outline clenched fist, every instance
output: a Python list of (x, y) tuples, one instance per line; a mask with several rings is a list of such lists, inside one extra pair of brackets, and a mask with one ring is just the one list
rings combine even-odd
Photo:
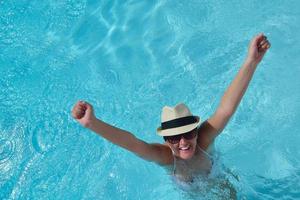
[(92, 105), (89, 104), (89, 103), (82, 101), (78, 101), (75, 105), (72, 110), (72, 114), (73, 118), (77, 120), (79, 123), (85, 127), (90, 128), (93, 122), (96, 118), (94, 114)]
[(249, 45), (247, 60), (249, 62), (257, 65), (262, 59), (267, 51), (270, 47), (271, 46), (266, 36), (262, 33), (253, 38)]

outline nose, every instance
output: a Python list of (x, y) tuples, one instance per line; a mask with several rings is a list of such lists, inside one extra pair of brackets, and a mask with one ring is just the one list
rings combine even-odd
[(179, 142), (181, 144), (186, 144), (187, 143), (187, 139), (186, 139), (183, 137), (182, 136)]

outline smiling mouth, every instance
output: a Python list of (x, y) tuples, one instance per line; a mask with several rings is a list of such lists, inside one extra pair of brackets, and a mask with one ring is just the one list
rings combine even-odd
[(179, 150), (182, 151), (187, 151), (191, 149), (191, 148), (190, 144), (189, 146), (181, 147), (179, 147)]

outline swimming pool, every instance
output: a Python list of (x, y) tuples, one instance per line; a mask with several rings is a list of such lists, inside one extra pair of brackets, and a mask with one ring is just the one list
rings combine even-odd
[(264, 2), (258, 1), (161, 1), (68, 1), (0, 1), (0, 199), (221, 199), (228, 198), (217, 186), (205, 194), (191, 194), (178, 188), (162, 168), (142, 160), (80, 127), (70, 116), (70, 109), (77, 100), (84, 99), (94, 104), (97, 116), (114, 125), (132, 132), (138, 137), (149, 142), (163, 142), (154, 132), (160, 121), (161, 106), (185, 102), (193, 112), (205, 119), (209, 117), (217, 106), (223, 92), (243, 62), (249, 40), (259, 32), (265, 32), (273, 46), (259, 67), (239, 108), (229, 124), (216, 141), (216, 148), (220, 155), (225, 175), (233, 184), (239, 199), (300, 199), (300, 149), (298, 145), (300, 138), (300, 78), (299, 37), (300, 31), (300, 4), (297, 0)]

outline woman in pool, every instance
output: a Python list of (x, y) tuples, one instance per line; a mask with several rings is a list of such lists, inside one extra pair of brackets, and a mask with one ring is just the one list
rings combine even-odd
[(164, 166), (172, 166), (172, 172), (179, 180), (190, 181), (195, 174), (203, 173), (207, 174), (210, 170), (212, 165), (212, 161), (209, 154), (209, 147), (224, 128), (235, 111), (240, 102), (256, 69), (266, 52), (270, 47), (270, 43), (262, 33), (253, 38), (249, 45), (247, 58), (222, 98), (219, 106), (213, 115), (208, 119), (200, 124), (200, 117), (192, 115), (188, 107), (183, 104), (179, 104), (174, 107), (169, 107), (165, 106), (162, 111), (161, 120), (161, 125), (157, 130), (158, 135), (163, 136), (165, 144), (150, 144), (139, 139), (127, 131), (119, 129), (100, 120), (95, 117), (92, 106), (86, 102), (80, 101), (76, 103), (72, 111), (72, 116), (83, 126), (95, 132), (104, 138), (117, 145), (124, 148), (149, 161), (153, 161)]

